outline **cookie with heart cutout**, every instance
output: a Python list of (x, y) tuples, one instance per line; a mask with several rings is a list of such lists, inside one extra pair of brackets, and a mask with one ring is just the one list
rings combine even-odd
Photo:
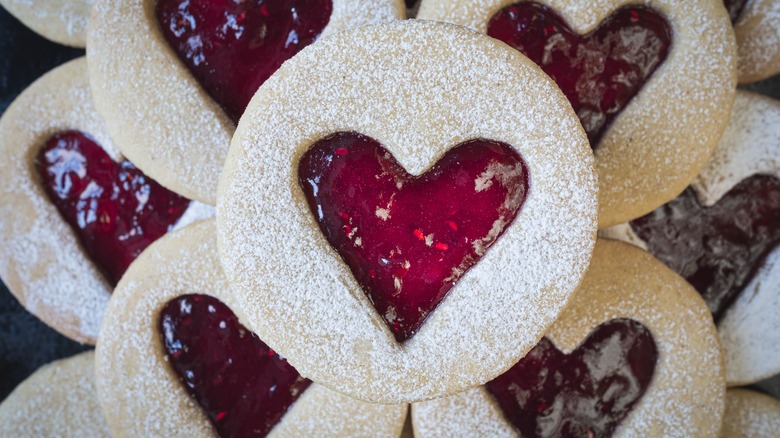
[(88, 38), (88, 58), (95, 103), (119, 149), (143, 170), (166, 187), (183, 195), (213, 205), (216, 201), (217, 182), (237, 122), (255, 91), (283, 62), (317, 39), (362, 25), (404, 18), (405, 8), (402, 0), (289, 0), (274, 2), (240, 2), (200, 0), (96, 0)]
[(586, 269), (594, 243), (596, 223), (596, 181), (586, 137), (563, 94), (534, 64), (499, 42), (459, 26), (410, 20), (363, 28), (319, 42), (284, 65), (253, 99), (236, 132), (220, 184), (217, 224), (221, 260), (249, 326), (307, 376), (329, 388), (370, 402), (401, 403), (448, 395), (482, 383), (505, 371), (536, 343), (567, 303)]
[(265, 436), (400, 436), (407, 412), (407, 405), (389, 406), (367, 404), (331, 391), (304, 378), (290, 364), (243, 325), (245, 320), (218, 263), (214, 222), (210, 219), (170, 234), (149, 247), (131, 267), (118, 286), (108, 306), (96, 352), (97, 390), (113, 436), (248, 436), (250, 431)]
[(753, 383), (780, 372), (780, 355), (776, 347), (780, 341), (778, 312), (780, 308), (780, 249), (780, 121), (780, 102), (751, 92), (738, 91), (733, 116), (712, 160), (687, 190), (677, 198), (642, 218), (602, 231), (606, 235), (632, 243), (649, 251), (689, 281), (705, 299), (716, 319), (725, 354), (727, 380), (730, 386)]
[(743, 389), (729, 389), (726, 394), (726, 405), (721, 436), (732, 438), (769, 438), (776, 437), (780, 426), (780, 401), (770, 396), (755, 391)]
[(72, 47), (86, 47), (86, 36), (90, 13), (93, 0), (0, 0), (0, 5), (15, 17), (35, 32), (52, 41)]
[(449, 22), (466, 26), (499, 39), (528, 56), (552, 77), (568, 97), (588, 134), (595, 154), (599, 181), (599, 227), (604, 228), (641, 216), (677, 196), (695, 177), (709, 159), (728, 121), (736, 85), (735, 63), (736, 49), (728, 15), (719, 0), (696, 0), (685, 2), (674, 0), (541, 0), (537, 2), (510, 0), (424, 0), (417, 18)]
[(412, 419), (415, 435), (423, 438), (442, 436), (634, 436), (661, 437), (717, 436), (724, 407), (725, 388), (721, 353), (716, 330), (706, 306), (694, 289), (680, 277), (644, 251), (618, 241), (598, 239), (590, 267), (573, 300), (538, 345), (508, 371), (485, 385), (448, 398), (412, 404)]
[(131, 262), (147, 245), (170, 229), (213, 215), (213, 208), (184, 198), (169, 191), (147, 177), (121, 156), (114, 146), (92, 104), (85, 59), (81, 58), (61, 66), (39, 79), (17, 98), (0, 119), (0, 232), (4, 243), (0, 248), (0, 276), (24, 307), (60, 333), (82, 343), (94, 344), (103, 312), (113, 287)]
[(780, 0), (725, 0), (732, 15), (738, 48), (738, 63), (737, 63), (739, 82), (744, 84), (759, 81), (780, 73)]
[(42, 367), (20, 384), (0, 405), (0, 435), (8, 437), (37, 436), (110, 437), (108, 427), (100, 409), (94, 383), (94, 352), (88, 351), (69, 358), (56, 361)]

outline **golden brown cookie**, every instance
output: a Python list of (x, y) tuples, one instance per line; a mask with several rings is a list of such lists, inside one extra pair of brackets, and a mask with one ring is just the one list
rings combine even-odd
[(37, 33), (52, 41), (62, 44), (75, 47), (84, 47), (86, 43), (86, 32), (93, 0), (0, 0), (0, 5), (31, 29)]
[(780, 1), (774, 0), (747, 0), (734, 26), (738, 47), (738, 61), (737, 66), (740, 83), (750, 83), (762, 80), (774, 75), (780, 73)]
[[(728, 122), (736, 83), (736, 47), (729, 19), (720, 0), (696, 0), (685, 2), (674, 0), (650, 0), (639, 2), (631, 0), (543, 0), (534, 3), (545, 11), (551, 25), (538, 25), (539, 35), (528, 29), (539, 18), (528, 18), (526, 23), (507, 7), (530, 4), (514, 0), (424, 0), (417, 18), (450, 22), (504, 38), (510, 38), (510, 25), (528, 32), (527, 42), (541, 37), (551, 38), (544, 47), (530, 46), (525, 52), (538, 58), (546, 72), (571, 55), (564, 55), (572, 43), (562, 37), (561, 27), (568, 26), (582, 39), (591, 38), (578, 46), (576, 64), (558, 71), (563, 88), (580, 102), (574, 106), (590, 135), (594, 148), (599, 179), (599, 228), (604, 228), (641, 216), (677, 196), (694, 178), (707, 162)], [(617, 114), (617, 103), (602, 103), (627, 90), (635, 76), (646, 78)], [(625, 46), (609, 55), (594, 48), (597, 40), (614, 45), (622, 41)], [(490, 28), (491, 21), (504, 12), (504, 27)], [(671, 44), (659, 37), (645, 41), (640, 39), (655, 33), (671, 36)], [(605, 29), (627, 29), (624, 34), (601, 35)], [(582, 65), (592, 65), (593, 71), (578, 73)], [(632, 71), (628, 59), (639, 63)], [(664, 61), (644, 64), (648, 59), (662, 60), (665, 55)], [(593, 81), (599, 77), (612, 78), (605, 82)], [(641, 52), (659, 47), (658, 52)]]
[[(80, 342), (94, 344), (102, 314), (112, 289), (111, 283), (85, 250), (81, 238), (65, 220), (46, 191), (36, 164), (41, 149), (59, 134), (69, 132), (85, 133), (115, 162), (122, 162), (122, 157), (107, 134), (103, 122), (93, 108), (88, 82), (86, 60), (81, 58), (57, 68), (34, 83), (12, 103), (0, 120), (0, 183), (4, 189), (0, 192), (0, 233), (4, 243), (0, 248), (0, 276), (27, 310), (64, 335)], [(213, 214), (211, 207), (192, 202), (173, 226), (180, 226)], [(64, 192), (70, 187), (74, 174), (63, 171), (56, 186)], [(91, 223), (97, 218), (89, 216), (90, 208), (85, 208), (82, 222)], [(85, 200), (93, 199), (90, 194)]]
[[(754, 383), (780, 372), (780, 355), (775, 347), (780, 341), (779, 329), (780, 251), (770, 244), (778, 233), (774, 218), (780, 210), (776, 199), (780, 186), (777, 181), (780, 176), (780, 106), (777, 100), (746, 91), (738, 91), (731, 120), (712, 159), (685, 194), (645, 218), (602, 231), (604, 235), (623, 240), (650, 251), (691, 279), (709, 302), (718, 320), (718, 328), (724, 348), (727, 380), (730, 387)], [(680, 231), (663, 231), (673, 220)], [(671, 246), (662, 238), (666, 235), (676, 236)], [(718, 269), (707, 267), (717, 261), (722, 268)], [(707, 230), (702, 236), (694, 235), (699, 230)], [(708, 260), (706, 267), (702, 260)]]
[[(610, 436), (610, 426), (616, 436), (672, 437), (717, 436), (724, 407), (725, 387), (721, 353), (716, 331), (706, 307), (697, 293), (681, 278), (645, 252), (621, 242), (601, 238), (597, 243), (591, 265), (572, 302), (547, 333), (543, 341), (505, 375), (487, 384), (452, 397), (414, 404), (411, 412), (415, 435), (421, 437), (452, 436), (518, 436), (518, 427), (529, 428), (540, 436), (559, 436), (567, 430), (577, 436)], [(611, 419), (605, 419), (604, 412), (612, 414)]]
[[(459, 26), (410, 20), (363, 28), (321, 41), (284, 65), (253, 99), (235, 135), (220, 185), (218, 225), (221, 261), (249, 325), (311, 379), (345, 394), (374, 402), (397, 403), (448, 395), (482, 383), (500, 374), (534, 345), (563, 308), (585, 271), (594, 241), (596, 197), (592, 158), (583, 132), (560, 90), (534, 65), (504, 45)], [(306, 197), (319, 195), (318, 184), (331, 177), (301, 176), (298, 166), (350, 156), (348, 148), (336, 147), (342, 139), (359, 157), (381, 157), (385, 171), (351, 174), (365, 181), (326, 193), (325, 197), (356, 192), (381, 180), (387, 185), (376, 198), (358, 198), (344, 209), (368, 212), (355, 223), (349, 213), (314, 203)], [(426, 292), (437, 293), (455, 284), (437, 308), (435, 299), (419, 305), (402, 302), (379, 310), (373, 297), (414, 282), (427, 282)], [(513, 220), (495, 207), (457, 216), (471, 207), (468, 200), (509, 187), (521, 187), (502, 196), (517, 213)], [(380, 253), (349, 266), (327, 239), (345, 235), (351, 242), (339, 244), (340, 251), (376, 250)], [(482, 174), (469, 174), (490, 150), (522, 166), (491, 160)], [(470, 241), (464, 227), (486, 220), (485, 237)], [(347, 221), (323, 235), (323, 207), (329, 211), (328, 219)], [(363, 290), (373, 271), (384, 280), (380, 289)], [(369, 237), (384, 230), (398, 233), (400, 241)], [(401, 312), (414, 314), (421, 326), (410, 330)], [(457, 261), (426, 269), (439, 254)], [(429, 181), (453, 175), (464, 175), (440, 186)], [(427, 189), (403, 191), (405, 185), (426, 184)], [(450, 256), (465, 247), (468, 257)], [(381, 295), (385, 305), (394, 296)], [(456, 186), (449, 195), (436, 194)], [(526, 199), (518, 208), (515, 196)], [(426, 254), (424, 260), (408, 254)], [(332, 154), (321, 148), (334, 146)]]
[(94, 353), (90, 351), (69, 358), (56, 361), (41, 368), (19, 385), (0, 405), (0, 435), (7, 437), (44, 437), (59, 436), (86, 437), (110, 437), (109, 430), (98, 403), (94, 382)]
[(767, 438), (776, 437), (780, 428), (780, 401), (774, 398), (755, 391), (740, 389), (729, 389), (726, 395), (726, 408), (721, 435), (724, 438)]
[[(93, 11), (93, 18), (88, 37), (89, 42), (88, 57), (96, 108), (106, 121), (107, 129), (121, 151), (145, 172), (165, 186), (187, 197), (213, 205), (216, 201), (217, 183), (236, 123), (193, 76), (166, 40), (155, 15), (156, 0), (97, 0)], [(322, 37), (363, 25), (404, 18), (405, 10), (402, 0), (333, 0), (329, 21), (322, 31)], [(228, 20), (225, 25), (237, 33), (253, 31)], [(192, 36), (195, 46), (205, 45), (200, 36)], [(298, 41), (294, 28), (289, 33), (289, 42)], [(244, 60), (229, 66), (215, 68), (240, 68)], [(192, 20), (192, 16), (184, 15), (181, 20)], [(191, 55), (199, 60), (200, 52)], [(177, 28), (175, 34), (184, 31)]]
[[(179, 378), (189, 374), (176, 371), (193, 354), (205, 353), (189, 366), (194, 371), (218, 362), (220, 371), (214, 374), (197, 372), (188, 380), (197, 391), (207, 386), (213, 391), (222, 391), (238, 379), (252, 380), (254, 375), (271, 376), (274, 386), (265, 389), (271, 394), (282, 394), (290, 389), (277, 368), (288, 368), (287, 362), (265, 346), (258, 347), (276, 361), (254, 359), (244, 370), (250, 371), (250, 376), (231, 374), (254, 356), (242, 350), (234, 349), (232, 354), (209, 359), (215, 348), (236, 344), (249, 337), (256, 343), (261, 342), (231, 317), (225, 317), (212, 327), (211, 313), (222, 319), (226, 312), (234, 312), (242, 322), (246, 321), (218, 265), (214, 221), (205, 221), (170, 234), (148, 248), (132, 266), (117, 288), (108, 306), (96, 352), (96, 370), (98, 394), (113, 436), (215, 436), (213, 424), (241, 426), (241, 406), (221, 411), (219, 402), (211, 397), (211, 411), (202, 410), (197, 398), (190, 395)], [(270, 436), (400, 436), (407, 412), (407, 405), (391, 406), (370, 405), (331, 391), (315, 383), (302, 385), (303, 377), (294, 377), (295, 399), (278, 421), (271, 421)], [(185, 334), (188, 323), (192, 327), (206, 327), (201, 333), (212, 331), (221, 340), (201, 343)], [(253, 393), (264, 393), (253, 384), (246, 387), (247, 393), (227, 392), (228, 400), (251, 399)], [(251, 406), (247, 416), (259, 411), (256, 406)], [(264, 407), (257, 415), (273, 409)], [(210, 350), (200, 349), (208, 343)]]

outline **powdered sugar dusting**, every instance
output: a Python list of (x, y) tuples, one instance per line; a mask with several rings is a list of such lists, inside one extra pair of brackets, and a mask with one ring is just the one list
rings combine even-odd
[[(618, 437), (653, 436), (676, 437), (717, 436), (723, 411), (725, 390), (721, 355), (715, 328), (706, 306), (696, 292), (681, 278), (646, 253), (624, 244), (608, 240), (598, 240), (590, 269), (571, 303), (546, 335), (561, 350), (568, 353), (577, 348), (597, 326), (614, 319), (628, 318), (639, 322), (650, 330), (658, 348), (659, 357), (653, 378), (644, 395), (614, 433)], [(416, 430), (426, 431), (423, 436), (456, 436), (459, 430), (491, 431), (486, 436), (509, 434), (509, 426), (499, 408), (486, 391), (473, 390), (453, 397), (413, 405), (413, 420)]]
[(761, 80), (780, 72), (780, 3), (776, 0), (748, 0), (738, 20), (734, 25), (738, 46), (738, 70), (740, 83), (749, 83)]
[[(599, 227), (604, 228), (641, 216), (677, 196), (693, 179), (709, 159), (729, 118), (736, 82), (736, 48), (729, 18), (720, 1), (706, 0), (693, 0), (682, 2), (675, 0), (539, 0), (559, 13), (581, 35), (592, 31), (615, 10), (626, 5), (642, 4), (661, 12), (668, 19), (673, 31), (673, 42), (668, 57), (607, 130), (596, 151), (596, 160), (599, 177)], [(452, 22), (486, 33), (489, 21), (494, 14), (517, 0), (424, 0), (417, 18)]]
[[(13, 293), (29, 311), (63, 334), (80, 342), (94, 344), (103, 312), (111, 293), (111, 287), (82, 249), (76, 236), (40, 187), (33, 165), (33, 160), (39, 149), (52, 135), (67, 130), (77, 130), (90, 134), (115, 161), (123, 159), (106, 133), (104, 126), (94, 109), (88, 84), (86, 61), (82, 58), (61, 66), (36, 82), (17, 99), (0, 120), (0, 148), (3, 152), (0, 163), (0, 234), (4, 240), (0, 253), (0, 275)], [(193, 203), (180, 219), (181, 223), (213, 215), (213, 208)]]
[(724, 417), (722, 437), (767, 438), (775, 438), (780, 428), (780, 401), (764, 394), (754, 391), (739, 389), (732, 389), (727, 392), (726, 401), (726, 412)]
[[(154, 17), (155, 0), (97, 0), (93, 12), (93, 20), (89, 30), (88, 56), (96, 107), (105, 120), (108, 131), (124, 154), (148, 175), (166, 187), (189, 198), (213, 205), (215, 201), (217, 182), (235, 127), (233, 123), (199, 85), (165, 40)], [(323, 36), (361, 25), (381, 22), (404, 16), (401, 0), (334, 0), (332, 18), (323, 31)]]
[[(166, 235), (150, 246), (130, 268), (117, 287), (107, 310), (96, 352), (97, 390), (111, 431), (117, 435), (152, 437), (184, 436), (193, 437), (215, 437), (213, 429), (198, 405), (186, 392), (165, 360), (164, 349), (157, 327), (159, 312), (169, 301), (184, 294), (198, 293), (214, 296), (229, 306), (243, 322), (242, 310), (237, 306), (219, 266), (217, 257), (214, 221), (205, 221)], [(406, 406), (391, 407), (365, 404), (345, 397), (313, 384), (300, 397), (271, 432), (271, 436), (339, 436), (372, 435), (389, 436), (400, 433), (406, 413)]]
[(36, 32), (53, 41), (70, 46), (84, 47), (86, 43), (86, 33), (92, 0), (47, 0), (43, 1), (29, 0), (0, 0), (0, 4), (26, 25)]
[[(496, 41), (455, 26), (413, 20), (366, 28), (329, 38), (302, 51), (260, 89), (238, 127), (220, 186), (218, 224), (221, 259), (250, 325), (274, 349), (281, 352), (303, 374), (332, 389), (374, 402), (396, 403), (450, 394), (484, 382), (503, 371), (534, 345), (565, 304), (588, 263), (595, 233), (595, 177), (585, 135), (564, 96), (533, 64)], [(531, 182), (528, 197), (516, 220), (476, 266), (466, 273), (411, 340), (398, 345), (346, 266), (319, 230), (297, 182), (297, 161), (312, 143), (337, 131), (356, 131), (379, 140), (411, 174), (421, 175), (451, 147), (476, 137), (514, 145), (527, 164)]]
[(90, 438), (95, 437), (106, 437), (110, 435), (104, 418), (100, 410), (94, 383), (94, 353), (90, 351), (65, 359), (54, 362), (41, 368), (17, 387), (0, 405), (0, 435), (8, 437), (50, 437), (61, 436)]

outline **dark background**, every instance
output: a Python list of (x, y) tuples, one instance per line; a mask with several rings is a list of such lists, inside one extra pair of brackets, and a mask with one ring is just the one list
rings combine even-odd
[[(68, 339), (54, 331), (25, 310), (10, 293), (4, 284), (0, 281), (0, 402), (20, 383), (41, 366), (59, 358), (68, 357), (91, 347), (82, 345)], [(12, 101), (29, 85), (45, 73), (65, 62), (85, 54), (84, 50), (70, 48), (50, 42), (31, 31), (0, 7), (0, 114), (4, 113)], [(745, 87), (780, 99), (780, 75), (750, 87)], [(756, 388), (776, 396), (780, 395), (780, 376), (758, 384)]]

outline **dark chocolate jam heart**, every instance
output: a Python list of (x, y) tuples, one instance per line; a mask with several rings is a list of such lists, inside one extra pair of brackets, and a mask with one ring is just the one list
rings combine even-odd
[(399, 342), (411, 337), (464, 273), (478, 261), (515, 218), (525, 199), (528, 188), (528, 172), (522, 159), (512, 147), (506, 144), (487, 140), (474, 140), (463, 143), (448, 151), (430, 170), (419, 176), (409, 175), (388, 151), (375, 140), (357, 133), (337, 133), (318, 142), (301, 158), (299, 165), (299, 180), (313, 214), (326, 238), (341, 256)]
[(711, 207), (701, 206), (691, 187), (677, 198), (643, 217), (632, 221), (630, 225), (637, 235), (647, 243), (649, 251), (691, 283), (703, 297), (717, 320), (750, 281), (766, 256), (780, 243), (780, 179), (770, 176), (759, 175), (743, 180)]
[(627, 319), (616, 319), (598, 326), (575, 351), (568, 355), (560, 352), (546, 337), (519, 362), (502, 375), (485, 385), (499, 404), (509, 422), (517, 428), (523, 437), (601, 437), (610, 436), (644, 394), (652, 379), (658, 358), (657, 347), (650, 331), (638, 322)]
[(504, 8), (491, 18), (488, 28), (488, 35), (504, 42), (526, 55), (550, 75), (570, 101), (589, 137), (591, 145), (595, 149), (604, 133), (617, 115), (624, 109), (657, 69), (665, 60), (672, 42), (672, 31), (666, 19), (651, 9), (641, 6), (627, 6), (616, 11), (591, 33), (583, 36), (576, 34), (558, 14), (546, 6), (531, 2), (522, 2)]
[(293, 367), (241, 324), (235, 315), (224, 303), (213, 297), (205, 295), (185, 295), (168, 302), (160, 312), (158, 326), (168, 361), (184, 387), (203, 409), (220, 437), (261, 437), (267, 435), (311, 382), (301, 377)]
[(158, 0), (156, 10), (156, 16), (163, 34), (174, 51), (203, 87), (234, 121), (238, 120), (256, 91), (285, 61), (316, 40), (330, 20), (333, 7), (330, 0)]
[(166, 189), (147, 177), (128, 161), (116, 162), (88, 135), (75, 131), (67, 131), (54, 136), (46, 142), (36, 157), (35, 166), (41, 180), (43, 189), (66, 222), (70, 225), (84, 249), (112, 286), (117, 283), (133, 260), (149, 245), (170, 230), (181, 217), (189, 205), (190, 201)]

